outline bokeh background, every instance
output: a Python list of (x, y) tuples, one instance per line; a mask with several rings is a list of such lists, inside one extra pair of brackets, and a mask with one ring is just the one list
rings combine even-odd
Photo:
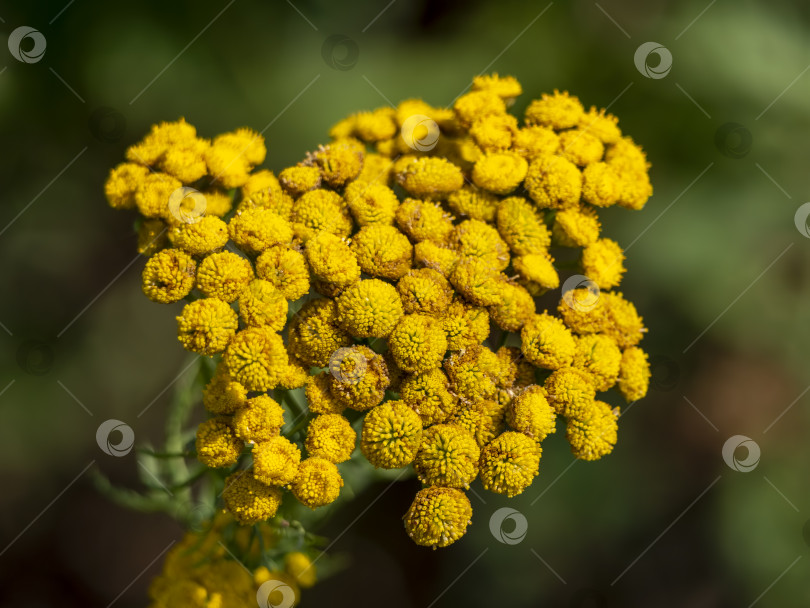
[[(148, 581), (160, 568), (154, 559), (182, 530), (165, 515), (131, 513), (102, 499), (89, 484), (90, 469), (98, 468), (120, 484), (139, 487), (135, 459), (107, 457), (95, 444), (95, 428), (108, 417), (128, 421), (139, 439), (159, 437), (170, 384), (187, 362), (174, 334), (176, 308), (152, 304), (139, 291), (143, 259), (134, 256), (133, 215), (108, 209), (101, 190), (107, 173), (154, 122), (185, 116), (206, 137), (244, 125), (265, 130), (269, 151), (265, 167), (280, 170), (325, 140), (329, 126), (349, 113), (416, 96), (438, 105), (451, 103), (482, 70), (517, 75), (525, 89), (516, 111), (543, 92), (566, 88), (589, 105), (607, 106), (648, 153), (655, 193), (643, 212), (608, 213), (605, 232), (629, 248), (624, 292), (645, 316), (654, 374), (650, 395), (624, 413), (615, 453), (598, 463), (574, 463), (560, 432), (546, 442), (540, 477), (524, 495), (511, 501), (478, 491), (470, 534), (450, 548), (433, 552), (411, 545), (400, 524), (417, 482), (374, 485), (343, 509), (324, 532), (340, 538), (331, 551), (349, 555), (349, 568), (305, 594), (304, 606), (658, 606), (808, 606), (810, 534), (808, 374), (810, 247), (805, 220), (793, 217), (810, 195), (807, 166), (810, 123), (810, 5), (797, 1), (572, 2), (379, 0), (337, 3), (328, 0), (111, 3), (60, 1), (0, 5), (1, 39), (23, 24), (38, 29), (48, 42), (40, 62), (24, 64), (0, 47), (0, 294), (0, 603), (4, 606), (144, 606)], [(517, 545), (500, 544), (489, 531), (490, 514), (508, 504), (527, 517), (529, 535)], [(646, 78), (634, 65), (635, 50), (651, 40), (671, 51), (673, 67), (664, 78)], [(762, 454), (755, 469), (742, 473), (725, 464), (721, 448), (735, 434), (749, 437)], [(336, 33), (349, 38), (343, 45), (324, 45)]]

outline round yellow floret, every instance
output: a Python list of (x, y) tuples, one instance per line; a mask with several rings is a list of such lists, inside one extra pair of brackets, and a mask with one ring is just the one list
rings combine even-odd
[(476, 120), (472, 125), (469, 132), (479, 147), (486, 152), (502, 151), (508, 149), (512, 144), (513, 135), (518, 131), (517, 119), (513, 116), (509, 114), (493, 115), (485, 116)]
[(178, 338), (185, 349), (203, 355), (212, 355), (223, 351), (235, 334), (238, 324), (237, 313), (225, 302), (215, 298), (204, 298), (187, 304), (183, 309), (181, 315), (177, 317), (178, 325)]
[(609, 164), (601, 162), (595, 162), (586, 166), (583, 172), (582, 198), (587, 202), (598, 207), (608, 207), (615, 204), (620, 198), (622, 191), (622, 183), (618, 174)]
[(256, 261), (256, 272), (257, 276), (272, 283), (288, 301), (294, 301), (304, 296), (310, 290), (309, 269), (303, 254), (297, 250), (282, 246), (274, 246), (261, 253)]
[(452, 355), (445, 361), (444, 366), (453, 393), (474, 402), (484, 399), (491, 399), (495, 397), (497, 390), (497, 376), (501, 369), (501, 365), (496, 356), (490, 349), (480, 345), (475, 345)]
[(188, 295), (193, 288), (196, 270), (196, 263), (188, 254), (178, 249), (167, 249), (158, 252), (147, 261), (142, 274), (142, 288), (145, 295), (152, 301), (163, 303), (170, 303), (178, 301)]
[(557, 413), (569, 418), (578, 416), (591, 406), (595, 398), (596, 390), (593, 377), (588, 373), (574, 367), (564, 367), (553, 372), (546, 380), (544, 385), (549, 401)]
[(496, 194), (503, 195), (510, 193), (523, 181), (527, 174), (528, 164), (525, 158), (513, 152), (492, 152), (485, 154), (476, 161), (472, 174), (473, 182), (479, 187)]
[(244, 407), (238, 408), (233, 417), (233, 425), (236, 435), (241, 439), (247, 442), (255, 443), (267, 441), (280, 434), (280, 430), (284, 423), (284, 409), (274, 400), (266, 395), (259, 395), (246, 401)]
[(411, 539), (418, 545), (436, 548), (449, 546), (464, 535), (472, 517), (472, 508), (469, 500), (463, 492), (457, 489), (440, 487), (430, 487), (419, 491), (404, 517), (405, 529)]
[(460, 168), (443, 158), (437, 157), (421, 157), (410, 160), (396, 175), (397, 182), (409, 193), (418, 197), (425, 197), (440, 199), (461, 188), (464, 182), (464, 178)]
[(559, 139), (556, 133), (549, 128), (541, 126), (528, 126), (519, 130), (514, 136), (512, 149), (530, 161), (540, 156), (555, 154), (559, 148)]
[(419, 451), (414, 462), (414, 468), (421, 482), (426, 485), (467, 489), (477, 475), (480, 450), (473, 435), (462, 427), (449, 424), (438, 424), (425, 429)]
[(135, 204), (142, 215), (149, 218), (161, 218), (168, 219), (170, 215), (169, 206), (169, 200), (173, 192), (183, 186), (181, 181), (163, 173), (151, 173), (143, 177), (138, 185), (134, 196)]
[(336, 303), (329, 299), (319, 298), (307, 302), (292, 319), (290, 324), (288, 342), (290, 353), (302, 360), (305, 364), (315, 367), (325, 367), (329, 362), (330, 356), (339, 348), (352, 344), (351, 335), (341, 328), (338, 323)]
[(521, 329), (521, 351), (530, 362), (539, 367), (547, 369), (557, 369), (568, 365), (572, 362), (576, 349), (575, 341), (570, 331), (559, 318), (543, 313), (530, 318)]
[(307, 400), (309, 411), (316, 414), (341, 414), (347, 407), (332, 396), (330, 382), (329, 380), (330, 376), (329, 372), (321, 372), (313, 377), (306, 387), (305, 393)]
[(454, 105), (454, 110), (459, 123), (463, 126), (468, 127), (476, 120), (491, 115), (502, 115), (506, 113), (506, 106), (504, 101), (496, 92), (489, 90), (477, 90), (463, 95), (457, 99)]
[(435, 242), (426, 240), (418, 243), (414, 246), (414, 264), (419, 265), (436, 270), (444, 276), (449, 276), (458, 260), (459, 256), (457, 252), (451, 249), (443, 247)]
[(213, 141), (211, 146), (206, 150), (205, 159), (209, 173), (227, 189), (241, 186), (245, 184), (253, 167), (264, 162), (266, 151), (263, 137), (259, 133), (247, 128), (236, 129), (236, 131), (219, 135)]
[(653, 189), (648, 174), (644, 172), (637, 173), (633, 172), (620, 172), (619, 176), (620, 180), (620, 193), (618, 203), (622, 207), (633, 210), (639, 210), (643, 208), (647, 201), (653, 193)]
[(393, 190), (380, 182), (368, 183), (358, 180), (349, 184), (344, 191), (344, 198), (352, 215), (360, 226), (366, 226), (372, 224), (392, 224), (399, 204), (399, 200)]
[(501, 299), (494, 305), (489, 307), (491, 319), (502, 329), (509, 332), (519, 332), (523, 326), (536, 312), (535, 304), (531, 293), (523, 286), (507, 282), (503, 282), (501, 288)]
[(515, 255), (523, 255), (544, 253), (550, 245), (551, 235), (536, 210), (524, 197), (509, 197), (501, 201), (497, 213), (497, 228), (500, 235)]
[(619, 245), (611, 239), (604, 238), (596, 241), (583, 249), (581, 263), (585, 275), (601, 289), (609, 289), (618, 285), (625, 271), (623, 262), (625, 258), (623, 251)]
[(415, 457), (422, 439), (422, 423), (418, 414), (402, 401), (388, 401), (369, 411), (363, 422), (360, 446), (363, 454), (370, 463), (378, 468), (392, 469), (403, 467), (411, 463)]
[(449, 277), (450, 282), (456, 289), (461, 294), (469, 301), (480, 306), (490, 306), (496, 304), (500, 301), (503, 278), (496, 268), (486, 261), (480, 258), (463, 258), (457, 263)]
[(528, 436), (539, 442), (543, 441), (548, 435), (556, 432), (556, 413), (547, 400), (545, 391), (541, 386), (532, 385), (516, 396), (508, 406), (507, 415), (507, 422), (511, 428)]
[(365, 346), (357, 345), (351, 347), (339, 349), (334, 353), (329, 362), (331, 395), (344, 405), (357, 411), (365, 411), (378, 405), (385, 398), (385, 391), (389, 384), (388, 370), (383, 357)]
[(253, 270), (249, 261), (242, 256), (226, 251), (211, 254), (204, 258), (200, 264), (197, 274), (197, 286), (204, 295), (232, 303), (248, 285), (253, 277)]
[(541, 99), (532, 101), (525, 112), (525, 120), (528, 125), (537, 125), (546, 126), (557, 130), (570, 128), (576, 126), (582, 119), (584, 115), (584, 109), (578, 98), (569, 95), (567, 91), (561, 93), (555, 90), (553, 94), (543, 94)]
[(247, 397), (247, 391), (242, 385), (231, 378), (226, 366), (220, 362), (217, 367), (213, 377), (203, 390), (203, 404), (208, 411), (217, 414), (232, 414), (245, 405)]
[(225, 489), (223, 493), (223, 498), (227, 511), (232, 514), (237, 521), (244, 525), (252, 525), (270, 519), (275, 515), (282, 500), (282, 492), (277, 488), (268, 486), (255, 479), (249, 470), (235, 472), (225, 480)]
[(255, 279), (248, 284), (239, 295), (239, 314), (246, 325), (251, 326), (265, 325), (278, 332), (286, 325), (288, 305), (282, 293), (271, 283), (262, 279)]
[(618, 383), (619, 389), (627, 402), (635, 401), (644, 397), (647, 393), (651, 374), (648, 359), (646, 353), (639, 347), (632, 346), (628, 348), (622, 353)]
[(297, 199), (293, 208), (291, 219), (296, 236), (305, 241), (322, 231), (329, 232), (340, 237), (348, 237), (352, 229), (352, 219), (341, 196), (335, 192), (323, 189), (316, 189), (307, 192)]
[(480, 463), (480, 477), (483, 487), (490, 491), (512, 497), (522, 493), (532, 482), (539, 472), (539, 463), (542, 452), (540, 445), (523, 433), (508, 431), (498, 436), (482, 449)]
[(339, 188), (357, 177), (362, 168), (365, 147), (359, 141), (349, 138), (337, 140), (326, 146), (322, 146), (312, 154), (312, 159), (320, 169), (323, 180), (333, 188)]
[(135, 194), (140, 185), (149, 174), (148, 168), (134, 163), (122, 163), (111, 170), (105, 186), (105, 192), (109, 205), (115, 209), (131, 209), (135, 207)]
[(406, 199), (398, 208), (396, 212), (396, 223), (413, 241), (422, 241), (429, 240), (439, 244), (446, 241), (453, 229), (452, 218), (437, 204), (427, 201), (422, 201), (415, 199)]
[(338, 291), (358, 281), (360, 277), (360, 267), (354, 254), (347, 243), (328, 231), (319, 231), (307, 242), (305, 253), (307, 261), (313, 274), (319, 280), (329, 284)]
[(413, 252), (413, 247), (407, 237), (393, 226), (381, 224), (372, 224), (363, 227), (352, 238), (352, 250), (357, 257), (358, 263), (363, 272), (372, 276), (395, 280), (404, 275), (411, 267)]
[(253, 449), (254, 477), (266, 485), (288, 486), (296, 476), (301, 458), (301, 453), (297, 446), (282, 436), (274, 436), (265, 441), (256, 444)]
[(354, 134), (364, 141), (372, 143), (378, 141), (393, 138), (397, 131), (397, 125), (394, 120), (392, 109), (387, 107), (370, 112), (362, 112), (355, 114)]
[(559, 275), (553, 264), (552, 258), (546, 253), (533, 254), (525, 255), (513, 258), (513, 268), (520, 276), (524, 281), (525, 285), (532, 295), (540, 295), (547, 290), (552, 289), (556, 289), (560, 285)]
[(292, 196), (297, 197), (308, 191), (313, 190), (319, 187), (321, 183), (321, 174), (319, 168), (312, 166), (294, 166), (282, 170), (279, 175), (279, 181), (282, 187)]
[(356, 434), (348, 420), (339, 414), (321, 414), (311, 420), (307, 429), (305, 445), (308, 455), (323, 458), (336, 464), (350, 459), (355, 446)]
[(451, 246), (458, 251), (463, 258), (475, 258), (485, 261), (488, 265), (497, 270), (504, 270), (509, 262), (509, 250), (507, 245), (501, 238), (497, 230), (490, 225), (479, 220), (465, 220), (455, 227), (450, 239)]
[(236, 463), (244, 446), (243, 441), (237, 437), (224, 418), (219, 417), (210, 419), (201, 423), (198, 427), (196, 437), (196, 451), (198, 460), (208, 467), (213, 468), (227, 467)]
[(383, 338), (389, 336), (403, 314), (403, 305), (396, 288), (390, 284), (378, 279), (362, 280), (348, 288), (336, 299), (337, 307), (337, 319), (341, 326), (353, 336)]
[(289, 359), (281, 336), (266, 327), (249, 327), (236, 334), (231, 340), (225, 352), (223, 359), (232, 377), (250, 390), (263, 391), (275, 388), (280, 382), (282, 377), (287, 371)]
[(525, 186), (531, 197), (537, 204), (541, 208), (563, 209), (572, 207), (578, 204), (580, 198), (582, 186), (582, 174), (575, 164), (566, 159), (559, 156), (540, 156), (531, 163), (525, 181)]
[(237, 246), (248, 252), (260, 252), (274, 245), (289, 243), (292, 239), (293, 233), (290, 223), (278, 214), (268, 209), (257, 207), (239, 211), (231, 220), (228, 227), (230, 237)]
[(600, 139), (604, 144), (612, 144), (617, 142), (621, 136), (621, 132), (617, 125), (618, 119), (614, 116), (606, 113), (605, 109), (599, 110), (592, 106), (588, 112), (581, 118), (578, 125), (581, 130), (586, 131)]
[(595, 209), (587, 206), (581, 206), (560, 210), (555, 215), (555, 221), (552, 231), (552, 235), (558, 244), (568, 247), (584, 247), (596, 241), (600, 233), (600, 223)]
[(213, 216), (203, 216), (193, 223), (182, 223), (171, 229), (168, 234), (170, 240), (174, 246), (194, 256), (199, 256), (224, 247), (228, 241), (228, 226), (220, 218)]
[(299, 502), (308, 507), (314, 509), (334, 502), (338, 497), (344, 482), (335, 464), (322, 458), (311, 457), (302, 461), (298, 469), (298, 473), (291, 487), (293, 494)]
[(441, 319), (442, 325), (446, 335), (448, 344), (448, 350), (459, 350), (482, 343), (490, 334), (489, 314), (485, 308), (470, 305), (460, 298), (455, 298)]
[(611, 453), (617, 441), (617, 426), (618, 413), (613, 411), (609, 405), (601, 401), (593, 401), (588, 407), (577, 416), (568, 420), (566, 432), (566, 437), (571, 446), (573, 454), (579, 459), (589, 461), (597, 460)]
[(643, 337), (646, 329), (634, 305), (623, 297), (620, 293), (606, 292), (601, 292), (599, 299), (603, 301), (606, 313), (606, 321), (603, 332), (615, 339), (620, 348), (625, 348), (636, 345)]
[(602, 392), (606, 391), (615, 384), (619, 375), (622, 354), (614, 339), (601, 334), (587, 334), (575, 338), (577, 349), (572, 365), (591, 374), (596, 390)]
[(481, 75), (474, 77), (472, 83), (472, 90), (477, 91), (482, 90), (494, 93), (508, 102), (519, 96), (522, 92), (522, 88), (518, 80), (512, 76), (500, 76), (496, 73)]
[(424, 372), (439, 366), (447, 349), (447, 340), (440, 321), (431, 316), (418, 314), (404, 315), (392, 332), (389, 339), (389, 349), (398, 367), (407, 372)]
[(457, 215), (487, 222), (491, 222), (494, 218), (500, 201), (497, 196), (491, 193), (473, 186), (469, 186), (465, 186), (453, 193), (448, 198), (448, 205)]
[(434, 315), (443, 314), (449, 306), (452, 300), (453, 291), (447, 280), (437, 271), (430, 268), (423, 268), (410, 271), (398, 281), (397, 288), (405, 313), (422, 313)]
[(408, 375), (402, 381), (399, 388), (400, 398), (419, 415), (424, 426), (445, 422), (456, 410), (460, 401), (448, 391), (448, 378), (441, 369), (436, 368), (424, 373)]
[(242, 198), (241, 209), (246, 209), (258, 207), (273, 211), (289, 222), (293, 205), (293, 198), (285, 192), (273, 172), (268, 170), (261, 170), (252, 174), (241, 188)]
[(575, 164), (581, 167), (600, 161), (604, 153), (604, 147), (601, 141), (595, 136), (586, 131), (582, 131), (577, 129), (563, 132), (559, 135), (560, 151), (560, 155)]

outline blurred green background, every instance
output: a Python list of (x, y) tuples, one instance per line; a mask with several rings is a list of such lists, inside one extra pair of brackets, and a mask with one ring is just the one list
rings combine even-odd
[[(134, 256), (133, 215), (108, 209), (101, 191), (107, 172), (153, 123), (185, 116), (206, 138), (242, 125), (265, 130), (269, 151), (266, 166), (279, 171), (325, 140), (329, 126), (349, 113), (416, 96), (438, 105), (450, 103), (482, 70), (516, 75), (526, 91), (515, 109), (558, 87), (579, 95), (586, 105), (607, 106), (648, 154), (655, 194), (642, 213), (608, 212), (605, 232), (629, 250), (623, 293), (636, 303), (650, 330), (642, 345), (653, 355), (653, 388), (622, 417), (619, 443), (612, 456), (596, 463), (574, 462), (560, 433), (546, 441), (540, 476), (530, 490), (512, 502), (478, 490), (470, 534), (450, 548), (433, 552), (411, 545), (400, 524), (417, 482), (373, 486), (331, 522), (326, 532), (352, 560), (348, 569), (306, 593), (303, 605), (418, 607), (472, 605), (605, 607), (632, 606), (807, 607), (810, 531), (808, 375), (810, 242), (794, 225), (794, 212), (809, 198), (810, 5), (799, 1), (567, 2), (381, 0), (337, 3), (324, 0), (109, 3), (61, 0), (0, 6), (2, 39), (22, 24), (43, 32), (48, 49), (40, 62), (25, 64), (0, 47), (0, 129), (4, 151), (0, 171), (0, 392), (0, 480), (0, 603), (4, 606), (144, 606), (148, 580), (160, 569), (155, 557), (182, 532), (167, 516), (130, 513), (105, 501), (89, 486), (89, 469), (96, 466), (121, 484), (138, 485), (135, 459), (107, 457), (95, 444), (95, 428), (109, 417), (129, 422), (139, 440), (159, 438), (170, 383), (186, 365), (175, 335), (175, 307), (152, 304), (139, 291), (143, 259)], [(528, 536), (516, 546), (496, 542), (487, 525), (493, 511), (508, 504), (528, 518)], [(674, 66), (663, 79), (645, 78), (633, 65), (636, 48), (652, 40), (671, 51)], [(756, 469), (740, 473), (725, 464), (721, 447), (733, 435), (746, 435), (762, 449)], [(342, 33), (350, 42), (329, 50), (326, 39)]]

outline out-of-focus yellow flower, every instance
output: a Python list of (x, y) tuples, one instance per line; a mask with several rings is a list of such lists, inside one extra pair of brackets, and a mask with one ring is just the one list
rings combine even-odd
[(241, 186), (245, 184), (253, 167), (264, 162), (266, 151), (263, 137), (252, 129), (242, 128), (235, 131), (217, 136), (205, 153), (204, 157), (210, 174), (227, 189)]
[(486, 222), (492, 222), (501, 200), (494, 194), (475, 187), (466, 185), (448, 196), (448, 206), (459, 216), (479, 220)]
[(560, 245), (568, 247), (584, 247), (594, 242), (598, 239), (600, 231), (600, 223), (595, 209), (585, 206), (559, 210), (555, 215), (552, 233), (554, 238)]
[(597, 162), (601, 160), (604, 154), (604, 147), (601, 141), (595, 136), (586, 131), (582, 131), (577, 129), (573, 129), (559, 134), (560, 151), (560, 155), (578, 166), (583, 167)]
[[(312, 560), (303, 552), (298, 551), (289, 553), (285, 556), (284, 563), (286, 572), (291, 575), (302, 588), (308, 588), (313, 586), (317, 580), (317, 575), (315, 566)], [(277, 603), (276, 606), (281, 605)]]
[(543, 94), (541, 99), (532, 101), (526, 110), (525, 117), (526, 124), (550, 127), (556, 130), (567, 129), (575, 126), (583, 119), (584, 109), (578, 98), (570, 95), (565, 91), (561, 93), (555, 90), (553, 94)]
[(497, 270), (504, 270), (509, 262), (509, 252), (507, 244), (502, 240), (497, 230), (492, 226), (479, 220), (465, 220), (455, 227), (450, 238), (450, 245), (459, 252), (462, 258), (475, 258), (485, 261), (488, 265)]
[(217, 366), (213, 377), (203, 391), (203, 403), (207, 410), (215, 414), (232, 414), (245, 405), (247, 398), (247, 392), (244, 386), (232, 379), (225, 365), (221, 363)]
[(582, 189), (582, 174), (575, 164), (565, 158), (558, 156), (543, 155), (536, 158), (529, 166), (525, 181), (525, 186), (530, 196), (537, 204), (541, 208), (563, 209), (575, 206), (579, 203)]
[(456, 101), (453, 108), (459, 122), (462, 126), (469, 127), (475, 120), (486, 116), (495, 115), (502, 115), (506, 113), (506, 106), (504, 101), (496, 92), (489, 90), (476, 90), (461, 96)]
[(461, 188), (464, 182), (463, 175), (460, 168), (445, 159), (437, 157), (413, 157), (396, 175), (397, 182), (409, 193), (414, 196), (440, 199)]
[(552, 129), (542, 126), (526, 126), (518, 131), (514, 136), (512, 149), (530, 161), (541, 156), (553, 155), (559, 150), (559, 139), (557, 135)]
[(623, 262), (625, 258), (623, 250), (614, 240), (603, 238), (590, 244), (583, 249), (581, 262), (584, 274), (601, 289), (608, 289), (618, 286), (625, 271)]
[(551, 240), (549, 231), (533, 207), (524, 197), (509, 197), (501, 201), (497, 213), (497, 230), (515, 255), (523, 255), (544, 253), (548, 248)]
[(135, 207), (135, 195), (139, 187), (145, 179), (149, 172), (148, 168), (134, 163), (122, 163), (111, 170), (107, 181), (105, 184), (105, 195), (110, 206), (115, 209), (131, 209)]
[(279, 175), (279, 181), (282, 187), (292, 196), (297, 197), (308, 191), (318, 188), (321, 184), (321, 174), (319, 168), (312, 166), (299, 166), (285, 168)]

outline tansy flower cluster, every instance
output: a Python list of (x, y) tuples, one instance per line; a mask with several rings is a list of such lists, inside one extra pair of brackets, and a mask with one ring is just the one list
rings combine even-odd
[[(633, 304), (617, 291), (626, 268), (620, 244), (602, 235), (599, 215), (607, 206), (640, 210), (652, 193), (645, 154), (603, 109), (586, 109), (576, 97), (555, 91), (529, 103), (521, 118), (508, 111), (523, 89), (514, 77), (476, 76), (471, 90), (446, 109), (416, 99), (350, 116), (331, 127), (330, 141), (278, 173), (256, 168), (266, 156), (263, 137), (246, 128), (205, 140), (185, 120), (157, 125), (111, 173), (105, 189), (111, 206), (140, 211), (138, 248), (148, 258), (143, 273), (143, 292), (156, 303), (184, 303), (177, 316), (179, 341), (186, 349), (217, 361), (216, 373), (202, 395), (209, 417), (197, 429), (196, 456), (206, 466), (225, 471), (224, 509), (246, 526), (273, 518), (283, 501), (294, 500), (314, 510), (336, 501), (344, 484), (340, 464), (361, 457), (380, 469), (412, 467), (422, 486), (404, 517), (405, 531), (417, 544), (442, 548), (463, 537), (473, 514), (466, 492), (475, 479), (487, 490), (512, 497), (525, 491), (539, 473), (543, 440), (561, 424), (575, 457), (592, 461), (610, 453), (616, 443), (618, 412), (603, 393), (615, 387), (628, 403), (646, 395), (650, 374), (646, 355), (638, 345), (646, 330)], [(284, 396), (298, 388), (305, 391), (306, 409), (295, 418)], [(574, 273), (588, 280), (560, 293), (563, 280)]]

